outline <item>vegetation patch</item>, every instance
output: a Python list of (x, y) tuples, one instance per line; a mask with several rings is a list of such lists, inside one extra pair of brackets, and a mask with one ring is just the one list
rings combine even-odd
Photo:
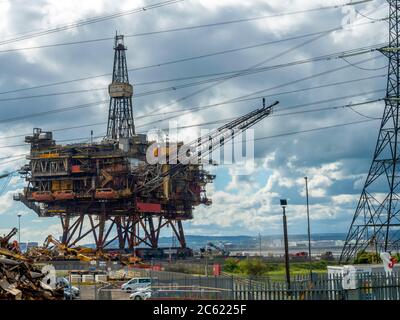
[[(223, 267), (223, 271), (227, 273), (238, 275), (249, 276), (279, 276), (285, 274), (285, 263), (271, 263), (265, 262), (259, 258), (251, 258), (243, 260), (240, 260), (232, 258), (229, 258), (225, 260)], [(310, 264), (307, 262), (290, 262), (290, 271), (292, 275), (296, 275), (307, 274), (310, 270)], [(316, 261), (311, 263), (312, 272), (323, 273), (327, 272), (327, 267), (328, 263), (322, 260), (320, 261)], [(330, 265), (335, 263), (329, 262)]]

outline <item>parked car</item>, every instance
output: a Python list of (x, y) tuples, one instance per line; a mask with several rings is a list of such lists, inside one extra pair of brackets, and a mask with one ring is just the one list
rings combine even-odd
[(72, 286), (68, 280), (69, 279), (63, 278), (58, 278), (56, 282), (56, 286), (59, 287), (63, 287), (64, 289), (64, 298), (67, 300), (78, 299), (80, 296), (80, 290), (78, 287), (74, 286)]
[(74, 300), (79, 298), (79, 294), (76, 294), (75, 290), (73, 290), (73, 289), (69, 287), (65, 287), (64, 290), (64, 299), (67, 300)]
[(142, 288), (139, 288), (132, 293), (129, 297), (132, 300), (146, 300), (150, 298), (151, 298), (154, 293), (153, 290), (152, 291), (150, 287), (146, 287)]
[(146, 288), (151, 286), (151, 278), (132, 278), (132, 279), (125, 283), (121, 285), (121, 290), (128, 292), (132, 292), (137, 290), (139, 288)]

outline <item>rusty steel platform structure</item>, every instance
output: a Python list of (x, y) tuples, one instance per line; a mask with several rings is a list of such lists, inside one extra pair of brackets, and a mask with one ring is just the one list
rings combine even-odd
[(113, 77), (109, 88), (110, 100), (107, 135), (101, 142), (64, 145), (57, 144), (51, 132), (45, 132), (38, 128), (34, 129), (32, 135), (24, 138), (31, 146), (29, 161), (20, 171), (28, 184), (22, 193), (15, 195), (14, 199), (20, 201), (33, 210), (41, 217), (60, 217), (63, 232), (61, 240), (64, 245), (73, 246), (90, 234), (93, 235), (97, 249), (102, 250), (117, 242), (120, 249), (132, 249), (142, 244), (152, 248), (157, 248), (160, 231), (167, 226), (171, 228), (182, 249), (186, 248), (182, 221), (192, 219), (193, 208), (201, 204), (209, 205), (211, 201), (205, 195), (205, 185), (213, 181), (214, 176), (203, 170), (202, 165), (188, 165), (176, 175), (172, 177), (166, 177), (152, 190), (144, 190), (136, 193), (137, 186), (145, 186), (148, 180), (153, 180), (168, 169), (168, 164), (158, 164), (150, 166), (146, 164), (146, 150), (154, 141), (148, 141), (146, 135), (135, 133), (132, 108), (133, 87), (129, 83), (123, 35), (117, 35), (115, 39)]

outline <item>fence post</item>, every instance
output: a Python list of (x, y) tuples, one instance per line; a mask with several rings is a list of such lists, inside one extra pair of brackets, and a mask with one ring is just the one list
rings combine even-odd
[(251, 276), (249, 276), (248, 283), (248, 300), (253, 300), (252, 284)]
[(236, 288), (234, 286), (234, 277), (232, 274), (231, 279), (231, 299), (235, 300), (237, 299), (236, 294), (236, 290), (235, 290)]

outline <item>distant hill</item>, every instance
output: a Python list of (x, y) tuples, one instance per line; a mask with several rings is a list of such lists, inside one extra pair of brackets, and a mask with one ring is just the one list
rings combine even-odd
[[(245, 235), (231, 236), (213, 236), (191, 235), (186, 235), (186, 242), (188, 247), (196, 249), (203, 247), (209, 242), (212, 242), (216, 244), (221, 243), (227, 244), (240, 247), (251, 246), (258, 242), (259, 240), (258, 236), (249, 236)], [(345, 233), (322, 233), (318, 234), (312, 234), (311, 238), (313, 241), (330, 240), (345, 240), (346, 236)], [(159, 246), (162, 247), (179, 246), (176, 239), (171, 239), (171, 237), (159, 237)], [(289, 241), (304, 241), (308, 239), (307, 234), (299, 234), (297, 235), (289, 235)], [(263, 242), (270, 240), (282, 239), (282, 235), (271, 235), (265, 236), (261, 236)], [(115, 240), (110, 246), (117, 248), (119, 243)], [(94, 247), (94, 244), (88, 244), (84, 246)]]
[[(192, 248), (197, 248), (205, 246), (207, 242), (231, 244), (235, 246), (242, 246), (251, 245), (255, 243), (258, 243), (259, 239), (258, 235), (256, 236), (248, 236), (244, 235), (236, 236), (207, 236), (191, 235), (187, 235), (186, 238), (187, 245)], [(345, 240), (347, 234), (343, 233), (325, 233), (323, 234), (313, 234), (310, 239), (314, 241), (329, 240)], [(297, 235), (289, 235), (289, 241), (303, 241), (308, 239), (308, 236), (305, 234), (301, 234)], [(160, 237), (159, 242), (161, 246), (170, 246), (172, 242), (170, 237)], [(283, 235), (273, 235), (265, 236), (261, 236), (263, 242), (269, 240), (282, 239)]]

